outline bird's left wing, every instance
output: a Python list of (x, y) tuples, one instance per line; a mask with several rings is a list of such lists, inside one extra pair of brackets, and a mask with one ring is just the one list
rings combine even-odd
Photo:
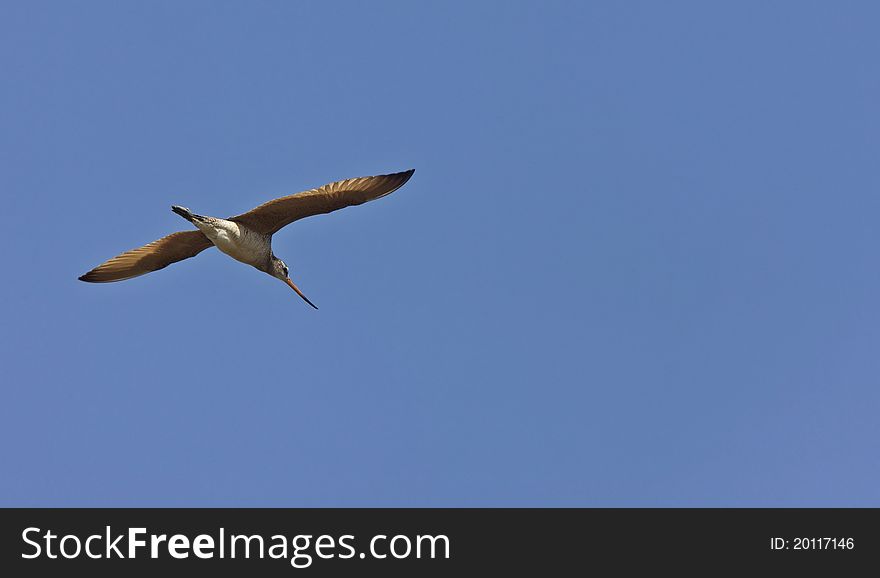
[(107, 261), (78, 278), (87, 282), (101, 283), (119, 281), (128, 279), (161, 269), (175, 262), (192, 257), (211, 246), (212, 242), (199, 230), (193, 230), (174, 233), (139, 248), (125, 252)]
[(319, 214), (328, 213), (349, 206), (357, 205), (380, 198), (395, 191), (408, 181), (415, 170), (410, 170), (398, 173), (349, 179), (328, 184), (318, 188), (269, 201), (243, 214), (228, 219), (262, 234), (273, 234), (283, 227), (297, 220)]

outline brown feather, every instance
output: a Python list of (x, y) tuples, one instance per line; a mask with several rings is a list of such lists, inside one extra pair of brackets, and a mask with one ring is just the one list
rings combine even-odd
[(285, 226), (297, 220), (310, 216), (327, 213), (349, 206), (357, 205), (383, 197), (399, 188), (409, 180), (415, 170), (409, 170), (399, 173), (349, 179), (328, 184), (318, 188), (269, 201), (245, 213), (228, 219), (262, 234), (273, 234)]
[(161, 269), (171, 264), (194, 256), (213, 244), (201, 231), (195, 230), (174, 233), (139, 248), (125, 252), (107, 261), (80, 277), (82, 281), (98, 283), (121, 281)]

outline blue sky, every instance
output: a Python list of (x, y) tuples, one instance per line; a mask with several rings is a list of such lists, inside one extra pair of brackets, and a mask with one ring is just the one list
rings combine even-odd
[[(875, 2), (686, 2), (87, 2), (4, 2), (0, 8), (0, 190), (3, 196), (2, 371), (0, 504), (49, 506), (661, 506), (878, 505), (880, 501), (880, 262), (878, 17)], [(114, 254), (189, 226), (168, 209), (174, 203), (220, 217), (241, 212), (266, 200), (343, 178), (410, 169), (417, 173), (403, 189), (377, 202), (296, 223), (276, 236), (273, 249), (320, 311), (311, 310), (288, 287), (213, 250), (154, 274), (118, 284), (86, 285), (76, 277)]]

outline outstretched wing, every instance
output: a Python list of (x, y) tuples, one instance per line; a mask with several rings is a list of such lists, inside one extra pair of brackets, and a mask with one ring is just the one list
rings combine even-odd
[(199, 230), (174, 233), (139, 248), (125, 252), (107, 261), (78, 278), (83, 281), (98, 283), (119, 281), (128, 279), (161, 269), (171, 264), (194, 256), (208, 247), (212, 246), (212, 242)]
[(349, 179), (328, 184), (318, 188), (269, 201), (245, 213), (228, 219), (262, 234), (273, 234), (285, 226), (297, 220), (314, 215), (328, 213), (349, 206), (357, 205), (383, 197), (399, 188), (409, 180), (415, 170), (409, 170), (399, 173)]

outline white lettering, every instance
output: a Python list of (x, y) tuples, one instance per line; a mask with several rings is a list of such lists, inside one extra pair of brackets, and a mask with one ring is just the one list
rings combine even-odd
[[(208, 535), (203, 534), (196, 537), (193, 543), (193, 548), (195, 555), (199, 558), (204, 559), (213, 558), (214, 541), (212, 537)], [(207, 548), (207, 552), (203, 551)]]
[(178, 552), (179, 549), (183, 549), (188, 550), (190, 545), (189, 540), (185, 535), (178, 534), (171, 537), (168, 542), (168, 549), (172, 557), (179, 559), (187, 558), (190, 553), (186, 551), (182, 552)]
[(129, 544), (128, 551), (128, 557), (132, 559), (136, 558), (136, 552), (137, 548), (146, 545), (146, 541), (137, 539), (137, 536), (146, 533), (146, 528), (129, 528), (128, 537)]
[(41, 548), (39, 544), (31, 540), (27, 537), (29, 533), (34, 532), (39, 532), (41, 529), (34, 527), (29, 527), (22, 531), (22, 537), (23, 541), (35, 548), (35, 553), (30, 555), (22, 552), (22, 558), (28, 559), (32, 559), (40, 556), (41, 552)]

